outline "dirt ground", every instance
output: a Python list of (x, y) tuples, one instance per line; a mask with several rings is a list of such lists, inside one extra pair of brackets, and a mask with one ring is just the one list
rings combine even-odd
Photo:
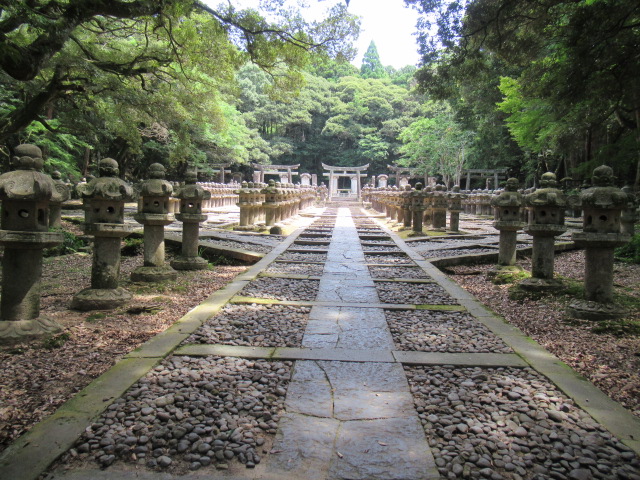
[[(224, 286), (246, 268), (239, 266), (217, 266), (210, 270), (180, 274), (177, 281), (161, 285), (124, 284), (135, 296), (129, 305), (110, 312), (75, 312), (68, 309), (72, 296), (90, 283), (91, 257), (85, 253), (47, 258), (43, 277), (42, 314), (54, 317), (64, 328), (63, 333), (50, 338), (0, 348), (0, 451), (113, 365), (121, 357), (165, 329), (216, 290)], [(569, 300), (568, 296), (556, 295), (537, 300), (509, 300), (507, 285), (496, 286), (488, 282), (484, 274), (491, 266), (452, 267), (452, 277), (498, 314), (503, 316), (624, 405), (636, 415), (640, 416), (640, 335), (617, 336), (612, 333), (594, 333), (592, 322), (567, 321), (563, 308)], [(640, 266), (616, 264), (616, 289), (629, 295), (640, 297)], [(579, 280), (583, 276), (583, 252), (570, 252), (557, 256), (556, 270), (560, 275)], [(123, 257), (121, 278), (126, 279), (135, 267), (142, 264), (142, 257)], [(632, 318), (640, 321), (639, 297)]]
[[(171, 325), (215, 291), (223, 287), (247, 268), (243, 266), (216, 266), (211, 269), (194, 272), (179, 272), (178, 281), (157, 285), (122, 283), (135, 297), (129, 304), (113, 311), (79, 312), (68, 309), (73, 295), (90, 284), (91, 255), (73, 254), (62, 256), (45, 258), (42, 283), (41, 314), (54, 318), (64, 329), (62, 333), (49, 338), (0, 347), (0, 451), (38, 422), (53, 412), (63, 403), (116, 363), (119, 359)], [(121, 279), (128, 279), (132, 270), (143, 263), (141, 255), (122, 258)]]

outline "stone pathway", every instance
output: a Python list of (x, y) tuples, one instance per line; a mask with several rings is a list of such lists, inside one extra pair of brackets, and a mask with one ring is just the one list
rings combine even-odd
[[(285, 401), (286, 414), (281, 418), (274, 450), (283, 452), (274, 457), (267, 469), (270, 474), (283, 473), (306, 479), (416, 479), (439, 478), (400, 363), (320, 361), (297, 361)], [(364, 262), (364, 256), (353, 220), (346, 209), (340, 209), (334, 227), (316, 302), (327, 302), (329, 306), (314, 305), (301, 346), (308, 348), (326, 350), (393, 350), (393, 342), (382, 308), (369, 306), (380, 303), (373, 281)]]
[(225, 289), (220, 290), (169, 329), (134, 352), (0, 455), (0, 478), (37, 479), (55, 458), (71, 447), (65, 461), (45, 474), (46, 480), (126, 479), (200, 480), (206, 478), (245, 479), (390, 479), (482, 478), (493, 479), (640, 479), (640, 421), (513, 328), (491, 314), (396, 236), (351, 208), (327, 209), (323, 216), (288, 238)]

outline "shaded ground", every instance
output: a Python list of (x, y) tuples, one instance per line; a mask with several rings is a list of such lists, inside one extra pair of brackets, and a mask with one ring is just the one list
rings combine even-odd
[[(180, 273), (177, 281), (158, 285), (122, 284), (134, 294), (134, 300), (127, 306), (108, 312), (79, 312), (67, 310), (73, 295), (90, 284), (91, 256), (83, 253), (45, 259), (41, 313), (51, 316), (64, 327), (64, 332), (53, 337), (0, 348), (0, 451), (35, 424), (54, 411), (63, 403), (116, 363), (118, 359), (168, 327), (216, 290), (224, 286), (246, 268), (241, 266), (217, 266), (213, 269), (196, 272)], [(142, 264), (142, 256), (123, 257), (121, 278), (127, 279), (134, 268)]]
[[(509, 298), (510, 285), (494, 285), (486, 279), (486, 273), (492, 265), (457, 266), (448, 268), (451, 278), (479, 299), (484, 304), (528, 335), (592, 382), (608, 395), (625, 406), (636, 416), (640, 415), (640, 324), (640, 266), (631, 264), (615, 263), (614, 285), (616, 293), (624, 295), (631, 313), (626, 320), (635, 321), (635, 335), (630, 331), (629, 322), (625, 331), (620, 332), (615, 324), (604, 325), (599, 323), (569, 319), (564, 310), (575, 294), (579, 295), (580, 285), (570, 280), (565, 282), (571, 286), (567, 294), (548, 295), (538, 300)], [(568, 279), (581, 281), (584, 275), (584, 251), (575, 251), (556, 255), (555, 272)], [(530, 262), (519, 262), (525, 268), (530, 270)]]

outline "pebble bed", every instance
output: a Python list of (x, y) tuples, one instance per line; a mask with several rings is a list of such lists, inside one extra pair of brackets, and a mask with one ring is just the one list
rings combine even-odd
[(187, 344), (218, 344), (244, 346), (271, 347), (300, 347), (309, 316), (310, 308), (303, 306), (244, 304), (229, 304), (224, 307), (221, 312), (211, 318), (201, 327), (182, 343)]
[(277, 260), (301, 261), (308, 262), (326, 262), (327, 258), (327, 253), (306, 253), (292, 252), (286, 251), (277, 257)]
[(374, 282), (380, 302), (395, 304), (419, 304), (442, 305), (457, 305), (456, 299), (452, 297), (441, 287), (435, 283), (386, 282)]
[(324, 236), (299, 236), (297, 240), (297, 241), (302, 242), (307, 242), (305, 241), (314, 242), (319, 242), (317, 241), (323, 242), (330, 243), (331, 239), (331, 236), (326, 236), (322, 235)]
[(313, 244), (304, 244), (296, 243), (287, 250), (290, 252), (297, 252), (309, 250), (316, 250), (326, 252), (328, 249), (328, 245), (320, 244), (321, 245)]
[(401, 266), (397, 267), (393, 266), (388, 267), (380, 266), (369, 266), (369, 272), (372, 278), (377, 279), (405, 278), (418, 279), (426, 279), (431, 277), (421, 268), (417, 267), (405, 267)]
[(314, 301), (318, 292), (319, 284), (319, 280), (295, 279), (264, 277), (259, 277), (244, 287), (239, 294), (240, 296), (269, 299), (284, 301)]
[(307, 264), (299, 263), (274, 262), (264, 271), (267, 273), (276, 273), (291, 274), (315, 276), (321, 276), (324, 269), (324, 264), (315, 264), (311, 263)]
[(366, 240), (362, 241), (363, 248), (364, 246), (375, 245), (381, 244), (389, 246), (393, 246), (397, 245), (393, 242), (388, 241), (390, 240), (386, 240), (382, 239), (384, 240)]
[(498, 249), (482, 248), (470, 248), (466, 249), (460, 248), (461, 249), (437, 250), (433, 250), (425, 252), (419, 251), (420, 255), (425, 258), (443, 258), (476, 254), (491, 253), (498, 253)]
[(275, 435), (280, 414), (282, 413), (292, 362), (210, 357), (203, 358), (171, 357), (133, 385), (124, 396), (116, 400), (76, 443), (71, 455), (95, 459), (103, 469), (118, 460), (143, 465), (155, 469), (186, 469), (195, 470), (212, 464), (219, 468), (226, 468), (231, 460), (235, 459), (251, 468), (260, 462), (263, 454), (268, 453), (262, 447), (267, 437)]
[(512, 353), (512, 349), (486, 327), (472, 316), (465, 312), (439, 312), (424, 310), (386, 310), (385, 314), (396, 348), (405, 351), (468, 353)]
[(378, 245), (373, 245), (367, 244), (369, 245), (362, 245), (363, 251), (366, 252), (378, 252), (376, 251), (385, 252), (398, 252), (398, 253), (402, 252), (402, 250), (396, 246)]
[(216, 240), (207, 240), (199, 242), (205, 245), (215, 247), (226, 247), (235, 249), (246, 250), (259, 253), (269, 253), (273, 248), (272, 246), (253, 244), (255, 243), (244, 243), (232, 241)]
[(397, 265), (402, 265), (413, 264), (413, 261), (406, 255), (386, 255), (364, 254), (366, 264), (374, 264)]
[(494, 368), (405, 367), (416, 407), (429, 441), (440, 474), (447, 479), (474, 478), (524, 480), (544, 480), (548, 479), (567, 480), (614, 479), (628, 480), (640, 478), (640, 461), (633, 451), (626, 447), (540, 375), (531, 369)]

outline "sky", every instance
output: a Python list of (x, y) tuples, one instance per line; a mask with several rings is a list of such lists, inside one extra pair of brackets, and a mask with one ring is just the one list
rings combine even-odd
[[(358, 54), (352, 63), (360, 69), (362, 58), (372, 40), (375, 42), (381, 62), (385, 66), (390, 65), (397, 69), (409, 65), (416, 65), (420, 59), (417, 49), (416, 38), (413, 34), (416, 30), (415, 26), (418, 16), (417, 11), (404, 7), (404, 0), (350, 0), (348, 9), (351, 13), (361, 17), (361, 30), (360, 37), (355, 45), (358, 50)], [(339, 2), (342, 3), (346, 0), (307, 0), (309, 14), (308, 19), (316, 19), (327, 9)], [(240, 6), (255, 6), (259, 0), (230, 0), (233, 5)], [(205, 0), (211, 4), (216, 4), (219, 0)]]
[(375, 42), (382, 65), (390, 65), (397, 69), (407, 65), (416, 65), (420, 59), (417, 49), (416, 38), (413, 34), (416, 30), (415, 26), (418, 16), (415, 10), (404, 7), (404, 0), (350, 0), (348, 10), (354, 14), (362, 17), (361, 33), (356, 45), (358, 49), (358, 55), (352, 63), (360, 68), (363, 56), (372, 40)]

